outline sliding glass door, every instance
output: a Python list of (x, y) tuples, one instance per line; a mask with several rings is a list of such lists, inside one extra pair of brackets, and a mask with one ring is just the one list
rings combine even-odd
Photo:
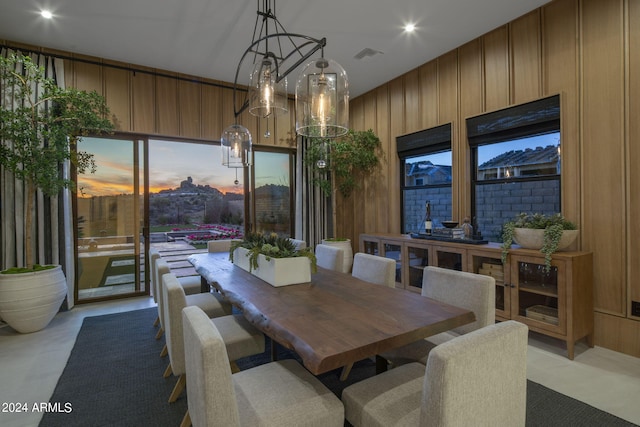
[(142, 233), (147, 231), (145, 209), (145, 170), (147, 142), (143, 139), (131, 138), (93, 138), (85, 137), (78, 143), (78, 149), (93, 154), (96, 165), (95, 173), (78, 174), (75, 203), (77, 268), (76, 281), (76, 302), (143, 294), (148, 294), (148, 279), (144, 265), (147, 237)]

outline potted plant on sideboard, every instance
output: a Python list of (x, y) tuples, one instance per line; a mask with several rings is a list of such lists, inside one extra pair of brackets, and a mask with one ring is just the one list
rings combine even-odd
[(30, 57), (11, 53), (8, 57), (0, 57), (0, 92), (3, 101), (0, 110), (0, 165), (4, 171), (23, 183), (25, 206), (24, 265), (19, 265), (0, 272), (0, 317), (16, 330), (23, 333), (35, 332), (47, 326), (59, 309), (67, 293), (66, 280), (60, 265), (41, 266), (34, 263), (33, 236), (32, 228), (34, 205), (37, 189), (47, 196), (57, 196), (62, 189), (74, 187), (73, 181), (62, 176), (60, 165), (68, 159), (77, 169), (78, 173), (95, 172), (95, 163), (91, 154), (73, 149), (80, 136), (112, 130), (113, 126), (108, 117), (109, 112), (104, 98), (94, 91), (90, 93), (71, 88), (60, 88), (53, 79), (46, 76), (44, 69), (33, 62)]
[(545, 269), (549, 271), (551, 264), (551, 260), (552, 254), (558, 250), (562, 250), (572, 244), (577, 237), (579, 232), (575, 224), (567, 220), (560, 214), (547, 215), (539, 213), (528, 214), (526, 213), (521, 213), (512, 220), (507, 222), (503, 225), (502, 240), (502, 262), (505, 263), (509, 248), (514, 241), (522, 247), (530, 249), (539, 249), (545, 256)]

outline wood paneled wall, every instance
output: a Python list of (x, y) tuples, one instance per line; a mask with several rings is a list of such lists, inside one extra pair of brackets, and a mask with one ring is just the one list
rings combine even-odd
[[(465, 118), (555, 94), (561, 94), (562, 158), (562, 203), (564, 215), (579, 224), (582, 233), (576, 247), (594, 252), (596, 344), (640, 357), (640, 317), (631, 314), (631, 301), (640, 301), (640, 114), (640, 0), (557, 0), (467, 43), (353, 100), (350, 106), (350, 127), (359, 130), (373, 129), (381, 139), (385, 153), (380, 170), (347, 200), (338, 195), (334, 207), (336, 234), (351, 238), (356, 250), (360, 232), (400, 232), (400, 173), (395, 140), (396, 136), (451, 122), (453, 131), (453, 217), (459, 219), (470, 213), (470, 152), (467, 145)], [(85, 61), (65, 61), (66, 82), (80, 89), (96, 90), (105, 96), (119, 130), (190, 139), (218, 140), (223, 129), (234, 121), (231, 84), (54, 51)], [(255, 135), (254, 144), (293, 146), (294, 107), (291, 101), (290, 114), (268, 122), (243, 114), (239, 121)], [(267, 125), (272, 137), (263, 138)]]
[[(580, 225), (581, 233), (578, 248), (594, 252), (596, 344), (640, 357), (640, 316), (632, 316), (631, 301), (640, 301), (640, 192), (640, 99), (640, 2), (632, 0), (557, 0), (449, 52), (354, 100), (350, 109), (352, 127), (363, 130), (371, 127), (383, 141), (386, 160), (381, 172), (365, 184), (368, 191), (356, 192), (349, 200), (339, 200), (337, 233), (356, 240), (360, 232), (400, 232), (399, 171), (395, 143), (396, 136), (451, 122), (453, 131), (453, 219), (459, 219), (470, 213), (470, 153), (466, 138), (465, 118), (555, 94), (561, 94), (562, 200), (563, 214)], [(377, 111), (375, 123), (370, 124), (371, 111)]]

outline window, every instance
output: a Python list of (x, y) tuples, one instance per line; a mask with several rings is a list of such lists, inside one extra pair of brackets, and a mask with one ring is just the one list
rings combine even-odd
[(485, 239), (492, 241), (501, 241), (502, 224), (522, 212), (537, 212), (551, 214), (560, 212), (560, 185), (561, 171), (559, 95), (466, 120), (473, 161), (472, 166), (472, 214), (475, 219), (475, 223)]
[(397, 138), (398, 154), (401, 162), (402, 228), (404, 233), (417, 232), (424, 232), (425, 210), (426, 200), (430, 201), (432, 218), (434, 227), (441, 227), (441, 221), (445, 221), (451, 218), (452, 191), (451, 189), (452, 175), (451, 124), (445, 125), (406, 135)]

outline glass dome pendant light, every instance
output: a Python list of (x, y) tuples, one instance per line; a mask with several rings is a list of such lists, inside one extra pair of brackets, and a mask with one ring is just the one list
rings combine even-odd
[(268, 54), (257, 62), (251, 74), (250, 84), (248, 90), (249, 113), (254, 116), (262, 118), (267, 118), (271, 116), (279, 116), (288, 112), (287, 107), (287, 80), (285, 76), (278, 81), (278, 76), (277, 61)]
[(234, 124), (226, 128), (222, 133), (221, 140), (222, 165), (231, 168), (239, 168), (251, 166), (252, 162), (252, 138), (248, 129), (238, 124)]
[(335, 61), (321, 57), (307, 63), (300, 74), (296, 86), (296, 132), (301, 135), (309, 137), (334, 138), (346, 134), (348, 130), (349, 102), (348, 78), (343, 68)]

